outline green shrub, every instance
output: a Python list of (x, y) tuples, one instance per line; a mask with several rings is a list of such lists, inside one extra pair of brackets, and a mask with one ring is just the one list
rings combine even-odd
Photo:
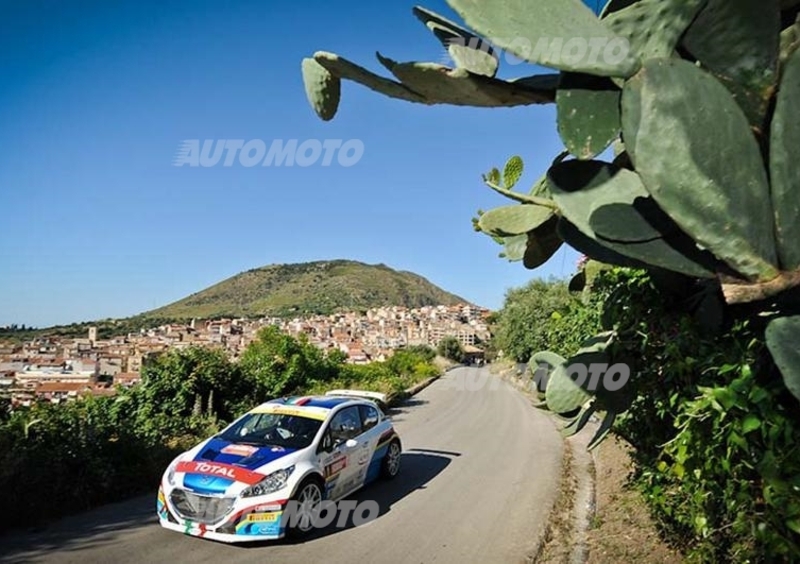
[(222, 350), (196, 347), (164, 354), (142, 367), (143, 382), (129, 390), (120, 389), (116, 397), (89, 397), (59, 405), (43, 402), (17, 410), (0, 422), (0, 483), (6, 506), (15, 509), (0, 516), (0, 529), (42, 523), (50, 519), (145, 492), (153, 493), (167, 464), (178, 454), (218, 431), (243, 412), (272, 397), (291, 394), (321, 393), (336, 388), (357, 388), (393, 394), (439, 372), (431, 362), (435, 355), (427, 346), (400, 351), (387, 361), (360, 365), (345, 364), (341, 352), (324, 353), (303, 338), (295, 339), (269, 327), (250, 345), (239, 363), (231, 363)]

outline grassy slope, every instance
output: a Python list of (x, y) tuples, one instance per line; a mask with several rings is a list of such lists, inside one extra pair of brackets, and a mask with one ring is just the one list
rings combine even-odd
[(440, 289), (422, 277), (412, 273), (394, 270), (384, 265), (369, 265), (353, 261), (337, 260), (281, 265), (272, 265), (244, 272), (176, 302), (144, 314), (148, 317), (178, 318), (232, 316), (284, 315), (321, 313), (326, 314), (339, 310), (356, 310), (388, 305), (415, 307), (427, 305), (466, 303), (464, 299)]

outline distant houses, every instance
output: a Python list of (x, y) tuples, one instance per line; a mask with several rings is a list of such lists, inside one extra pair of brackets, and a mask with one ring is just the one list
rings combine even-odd
[(471, 358), (482, 357), (480, 344), (490, 337), (487, 321), (490, 310), (469, 305), (446, 306), (442, 305), (416, 308), (396, 307), (373, 308), (363, 313), (350, 312), (291, 319), (281, 318), (193, 320), (184, 324), (172, 323), (109, 339), (99, 339), (95, 327), (89, 328), (87, 338), (38, 338), (22, 344), (0, 343), (0, 396), (10, 398), (12, 406), (28, 405), (36, 399), (58, 403), (86, 395), (112, 395), (118, 386), (129, 387), (139, 382), (142, 365), (147, 358), (169, 350), (197, 346), (222, 347), (235, 361), (257, 336), (261, 328), (272, 325), (295, 337), (303, 336), (311, 343), (324, 350), (336, 348), (345, 353), (347, 362), (361, 364), (388, 359), (398, 348), (416, 345), (436, 346), (445, 337), (457, 337)]

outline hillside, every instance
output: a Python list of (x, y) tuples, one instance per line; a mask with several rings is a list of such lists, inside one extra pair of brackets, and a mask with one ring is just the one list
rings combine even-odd
[(342, 310), (363, 310), (374, 307), (390, 305), (417, 307), (428, 305), (469, 303), (464, 299), (443, 290), (417, 274), (392, 269), (383, 264), (371, 265), (349, 260), (333, 260), (293, 264), (271, 265), (246, 271), (169, 305), (144, 313), (143, 316), (176, 319), (253, 316), (268, 315), (280, 317), (307, 314), (327, 314)]

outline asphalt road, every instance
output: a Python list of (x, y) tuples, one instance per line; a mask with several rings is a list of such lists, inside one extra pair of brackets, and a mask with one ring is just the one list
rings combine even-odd
[(380, 516), (365, 525), (323, 529), (306, 541), (234, 546), (187, 536), (160, 528), (155, 517), (155, 494), (104, 507), (54, 524), (40, 532), (0, 536), (0, 562), (95, 563), (178, 563), (323, 562), (327, 564), (361, 562), (393, 563), (525, 563), (536, 547), (557, 492), (563, 445), (552, 423), (515, 389), (478, 368), (457, 368), (394, 411), (392, 416), (404, 444), (401, 473), (395, 481), (372, 484), (350, 498), (357, 501), (374, 500), (380, 505)]

